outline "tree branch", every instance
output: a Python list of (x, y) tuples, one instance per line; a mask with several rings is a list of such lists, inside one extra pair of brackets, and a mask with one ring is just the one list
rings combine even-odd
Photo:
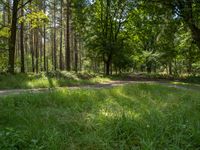
[(29, 0), (26, 2), (17, 9), (19, 10), (24, 7), (29, 3), (33, 1), (31, 0)]

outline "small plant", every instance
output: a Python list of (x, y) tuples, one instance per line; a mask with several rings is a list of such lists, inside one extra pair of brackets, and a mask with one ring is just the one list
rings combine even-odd
[(24, 139), (23, 135), (19, 132), (12, 128), (6, 128), (2, 130), (0, 130), (0, 149), (14, 150), (21, 149), (26, 145), (26, 141)]

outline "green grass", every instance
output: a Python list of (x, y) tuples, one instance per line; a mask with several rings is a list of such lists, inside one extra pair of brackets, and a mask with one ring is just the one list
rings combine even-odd
[(185, 88), (187, 88), (193, 90), (199, 90), (200, 92), (200, 85), (199, 84), (195, 84), (184, 82), (182, 82), (178, 81), (180, 82), (172, 81), (168, 83), (170, 83), (170, 84), (178, 86)]
[(0, 89), (23, 89), (42, 88), (48, 88), (59, 87), (76, 85), (93, 84), (95, 84), (105, 82), (110, 80), (110, 79), (105, 77), (87, 74), (79, 74), (64, 72), (52, 72), (50, 73), (46, 73), (34, 74), (28, 73), (30, 74), (18, 74), (14, 75), (8, 74), (4, 74), (0, 75)]
[(189, 91), (166, 87), (154, 84), (149, 85), (145, 84), (139, 84), (119, 87), (111, 89), (89, 90), (63, 90), (46, 93), (34, 94), (25, 94), (0, 98), (0, 149), (6, 150), (21, 149), (28, 149), (63, 150), (67, 149), (71, 150), (75, 149), (88, 150), (113, 150), (117, 149), (126, 150), (130, 149), (153, 150), (167, 149), (170, 150), (199, 150), (200, 146), (200, 92)]

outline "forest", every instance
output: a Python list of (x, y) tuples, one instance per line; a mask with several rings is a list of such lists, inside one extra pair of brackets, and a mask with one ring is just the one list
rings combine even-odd
[(1, 0), (0, 6), (1, 10), (0, 18), (1, 22), (0, 27), (0, 71), (13, 73), (16, 72), (33, 72), (37, 73), (45, 71), (65, 70), (68, 71), (91, 71), (97, 73), (103, 73), (107, 75), (114, 73), (115, 74), (126, 72), (160, 72), (172, 75), (191, 74), (198, 74), (200, 67), (200, 40), (199, 13), (200, 5), (199, 1), (181, 0), (170, 0), (168, 3), (161, 0), (152, 1), (138, 0), (133, 1), (125, 0), (99, 0), (95, 1), (89, 0), (23, 0)]
[(178, 150), (200, 150), (200, 144), (200, 9), (200, 0), (0, 0), (0, 150), (22, 150), (26, 149), (45, 150), (116, 150), (157, 150), (161, 149)]

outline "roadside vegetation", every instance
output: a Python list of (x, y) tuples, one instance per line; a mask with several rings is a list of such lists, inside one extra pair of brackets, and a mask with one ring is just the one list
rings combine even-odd
[(200, 146), (200, 103), (199, 99), (200, 95), (199, 91), (189, 91), (178, 89), (165, 87), (161, 85), (153, 84), (140, 84), (118, 87), (112, 89), (88, 90), (63, 90), (46, 93), (34, 94), (23, 94), (16, 96), (11, 96), (0, 98), (0, 149), (46, 149), (50, 150), (61, 149), (94, 149), (102, 150), (107, 149), (111, 150), (118, 149), (166, 149), (164, 148), (176, 150), (180, 149), (184, 150), (189, 149), (197, 150)]
[(90, 73), (84, 72), (80, 73), (61, 71), (54, 71), (50, 72), (47, 73), (43, 72), (42, 72), (38, 74), (31, 73), (23, 74), (17, 74), (13, 75), (5, 73), (4, 74), (0, 74), (0, 88), (1, 90), (10, 89), (25, 89), (46, 88), (52, 88), (61, 87), (74, 86), (89, 85), (107, 83), (114, 81), (120, 80), (121, 81), (161, 81), (170, 82), (171, 84), (184, 85), (189, 85), (194, 86), (194, 82), (196, 84), (200, 84), (200, 76), (196, 75), (197, 76), (192, 76), (187, 75), (178, 77), (171, 76), (166, 74), (151, 73), (153, 74), (143, 73), (125, 73), (116, 75), (116, 74), (108, 76), (101, 74)]
[(44, 73), (36, 74), (31, 73), (25, 74), (17, 74), (13, 75), (9, 74), (4, 74), (0, 75), (0, 89), (23, 89), (42, 88), (50, 88), (68, 86), (75, 86), (95, 84), (111, 81), (110, 80), (108, 77), (103, 77), (102, 75), (98, 75), (86, 73), (78, 73), (80, 74), (65, 72), (61, 72), (57, 71), (55, 72)]

